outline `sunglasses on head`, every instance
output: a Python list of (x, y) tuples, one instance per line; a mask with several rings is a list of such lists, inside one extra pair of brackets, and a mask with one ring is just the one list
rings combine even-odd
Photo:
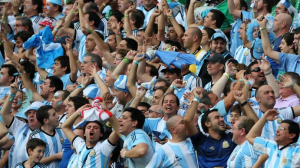
[(257, 67), (255, 68), (250, 72), (260, 72), (261, 71), (260, 67)]

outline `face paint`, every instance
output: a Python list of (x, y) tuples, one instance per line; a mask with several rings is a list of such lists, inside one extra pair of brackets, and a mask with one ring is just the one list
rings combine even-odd
[(59, 97), (59, 92), (55, 92), (54, 97)]
[(48, 6), (45, 8), (48, 10), (50, 10), (50, 7)]
[(62, 105), (62, 101), (58, 101), (55, 106), (55, 108), (60, 107), (58, 106)]
[(21, 29), (17, 29), (19, 33), (20, 32), (24, 30)]
[(17, 104), (19, 107), (22, 103), (22, 100), (18, 100)]
[(0, 80), (4, 77), (2, 76), (4, 75), (0, 74)]
[(121, 8), (123, 9), (124, 8), (124, 4), (122, 2), (121, 4)]
[(27, 5), (26, 8), (27, 10), (31, 9), (31, 5)]

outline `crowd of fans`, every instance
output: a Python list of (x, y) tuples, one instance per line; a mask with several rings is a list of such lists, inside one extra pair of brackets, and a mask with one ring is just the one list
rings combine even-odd
[(0, 106), (1, 110), (0, 135), (0, 167), (15, 168), (80, 168), (84, 167), (115, 168), (214, 168), (218, 167), (243, 168), (295, 168), (300, 167), (299, 125), (300, 107), (300, 17), (298, 13), (300, 1), (278, 0), (157, 0), (14, 0), (1, 4), (0, 53)]

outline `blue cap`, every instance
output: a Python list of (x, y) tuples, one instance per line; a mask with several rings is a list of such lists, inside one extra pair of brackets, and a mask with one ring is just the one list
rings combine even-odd
[(87, 86), (83, 91), (83, 95), (89, 98), (93, 99), (98, 96), (97, 95), (99, 89), (97, 85), (95, 84), (91, 84)]
[(47, 2), (49, 2), (53, 4), (55, 4), (61, 6), (62, 6), (62, 1), (60, 0), (47, 0)]
[(114, 84), (115, 89), (125, 92), (129, 92), (129, 89), (127, 87), (127, 83), (128, 77), (125, 75), (120, 75), (118, 79), (117, 78), (117, 82), (116, 80)]
[(40, 102), (36, 102), (38, 101), (34, 102), (28, 107), (23, 111), (21, 113), (25, 114), (25, 115), (27, 119), (27, 112), (30, 110), (37, 110), (42, 106), (44, 106), (44, 103)]
[(226, 38), (224, 34), (222, 33), (214, 33), (212, 37), (211, 36), (211, 40), (218, 39), (216, 38), (221, 38), (225, 40), (226, 42)]

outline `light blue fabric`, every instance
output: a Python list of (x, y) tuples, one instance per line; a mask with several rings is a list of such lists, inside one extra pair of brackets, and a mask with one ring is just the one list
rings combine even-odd
[(39, 31), (39, 33), (31, 37), (23, 44), (23, 48), (27, 50), (28, 50), (32, 47), (37, 48), (36, 53), (36, 58), (37, 64), (39, 68), (47, 68), (51, 69), (53, 64), (54, 64), (54, 59), (64, 54), (64, 51), (62, 45), (58, 43), (54, 43), (53, 40), (53, 36), (51, 30), (49, 26), (46, 26), (43, 30)]
[(300, 57), (298, 55), (282, 53), (279, 53), (279, 68), (278, 75), (283, 74), (286, 72), (294, 72), (299, 74), (300, 76)]
[(127, 82), (128, 78), (126, 75), (120, 75), (118, 79), (115, 81), (114, 85), (115, 89), (125, 92), (127, 92), (128, 94), (129, 90), (127, 86)]
[(230, 35), (231, 38), (230, 39), (230, 55), (233, 56), (237, 48), (241, 45), (242, 45), (242, 41), (239, 37), (239, 35), (240, 35), (238, 31), (242, 23), (241, 19), (239, 18), (237, 18), (237, 19), (234, 23), (231, 30)]

